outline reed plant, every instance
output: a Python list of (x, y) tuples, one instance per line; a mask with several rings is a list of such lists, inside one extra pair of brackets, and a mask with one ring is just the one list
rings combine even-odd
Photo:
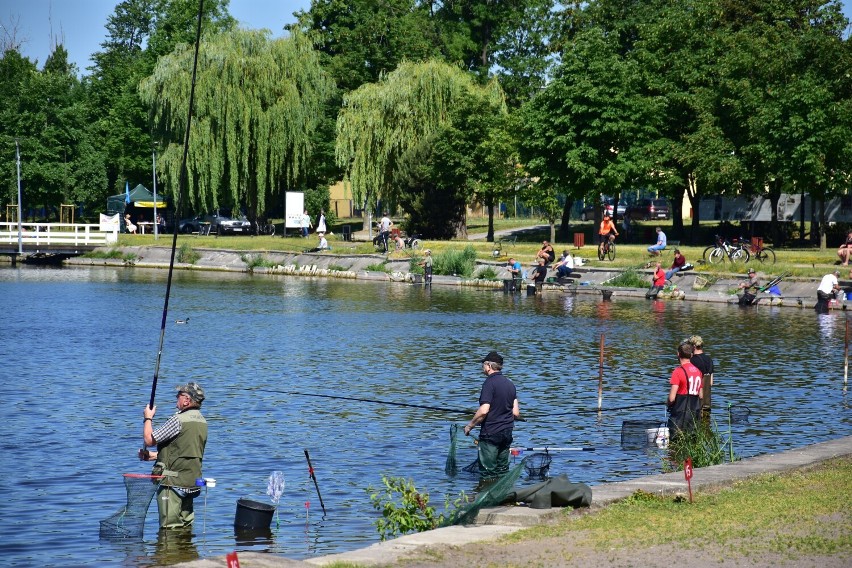
[(468, 278), (472, 275), (476, 265), (477, 253), (475, 248), (468, 244), (463, 250), (453, 249), (449, 249), (435, 256), (434, 260), (433, 269), (434, 274), (443, 275), (461, 276)]

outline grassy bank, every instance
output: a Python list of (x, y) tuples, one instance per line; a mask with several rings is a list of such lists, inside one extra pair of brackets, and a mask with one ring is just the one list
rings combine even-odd
[(692, 505), (685, 499), (662, 498), (647, 494), (639, 494), (595, 512), (584, 511), (568, 512), (557, 522), (520, 531), (495, 542), (431, 549), (399, 564), (405, 566), (583, 566), (589, 568), (608, 566), (775, 566), (780, 565), (811, 566), (848, 566), (852, 556), (852, 536), (848, 529), (851, 518), (852, 489), (848, 482), (852, 472), (852, 457), (847, 456), (824, 463), (811, 469), (757, 477), (720, 490), (696, 493)]
[[(835, 268), (835, 257), (833, 249), (825, 252), (812, 248), (787, 248), (776, 250), (777, 263), (763, 265), (753, 260), (747, 264), (732, 265), (728, 263), (716, 266), (699, 263), (706, 245), (697, 246), (679, 245), (688, 262), (695, 264), (697, 272), (745, 274), (749, 267), (754, 267), (762, 276), (771, 276), (783, 273), (817, 279)], [(210, 236), (178, 235), (179, 246), (186, 243), (193, 248), (216, 248), (240, 251), (276, 251), (297, 253), (315, 246), (316, 238), (313, 234), (306, 239), (296, 236), (281, 237), (253, 236)], [(422, 241), (423, 248), (429, 248), (436, 254), (449, 250), (461, 250), (467, 246), (473, 246), (479, 260), (502, 263), (513, 257), (528, 265), (532, 265), (541, 241), (549, 233), (545, 231), (527, 231), (514, 243), (503, 243), (499, 255), (494, 255), (495, 245), (482, 240), (464, 241)], [(605, 266), (623, 269), (644, 267), (651, 259), (645, 250), (650, 243), (632, 244), (618, 243), (616, 259), (612, 261), (598, 261), (594, 242), (587, 237), (585, 246), (577, 250), (572, 243), (553, 243), (558, 254), (567, 249), (576, 255), (589, 261), (589, 266)], [(333, 254), (378, 254), (370, 242), (344, 242), (340, 234), (328, 235)], [(163, 235), (155, 242), (153, 235), (123, 235), (119, 236), (119, 246), (171, 246), (171, 235)], [(523, 226), (537, 224), (536, 220), (510, 220), (496, 223), (498, 229), (516, 229)], [(419, 253), (409, 250), (390, 253), (391, 259), (403, 259)], [(661, 259), (664, 267), (670, 266), (674, 247), (670, 246)], [(577, 226), (588, 233), (591, 229), (589, 223)], [(670, 226), (663, 226), (665, 231), (670, 231)], [(844, 272), (840, 277), (845, 278), (849, 275)]]

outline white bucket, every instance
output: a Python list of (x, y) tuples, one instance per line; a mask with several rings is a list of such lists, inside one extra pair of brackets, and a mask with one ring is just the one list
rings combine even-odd
[(666, 448), (669, 440), (669, 428), (664, 426), (657, 427), (659, 428), (646, 429), (646, 433), (648, 446), (655, 446), (661, 448)]

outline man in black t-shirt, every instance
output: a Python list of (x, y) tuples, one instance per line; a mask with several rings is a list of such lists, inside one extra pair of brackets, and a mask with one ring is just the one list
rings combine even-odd
[(693, 347), (693, 354), (691, 358), (691, 363), (697, 367), (702, 372), (704, 379), (704, 387), (703, 408), (705, 412), (709, 412), (711, 403), (711, 389), (713, 385), (714, 364), (710, 356), (704, 353), (703, 348), (703, 340), (701, 336), (693, 335), (687, 340)]
[(503, 357), (493, 351), (481, 360), (483, 372), (487, 377), (482, 386), (479, 401), (479, 407), (474, 416), (464, 429), (465, 435), (470, 435), (470, 431), (477, 425), (481, 425), (481, 429), (478, 447), (479, 455), (479, 471), (481, 480), (487, 482), (495, 481), (509, 471), (509, 458), (514, 420), (520, 417), (519, 406), (515, 386), (509, 379), (502, 375)]

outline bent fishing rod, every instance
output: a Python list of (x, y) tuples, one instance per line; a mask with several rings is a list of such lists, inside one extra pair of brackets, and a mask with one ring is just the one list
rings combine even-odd
[(187, 183), (187, 166), (190, 131), (194, 106), (195, 89), (202, 23), (204, 0), (199, 0), (194, 55), (191, 79), (191, 84), (183, 146), (183, 151), (178, 188), (178, 196), (175, 211), (175, 218), (171, 251), (167, 280), (167, 284), (163, 308), (158, 348), (150, 396), (149, 407), (153, 409), (163, 348), (171, 287), (173, 276), (179, 225), (178, 221), (181, 215), (184, 189)]

